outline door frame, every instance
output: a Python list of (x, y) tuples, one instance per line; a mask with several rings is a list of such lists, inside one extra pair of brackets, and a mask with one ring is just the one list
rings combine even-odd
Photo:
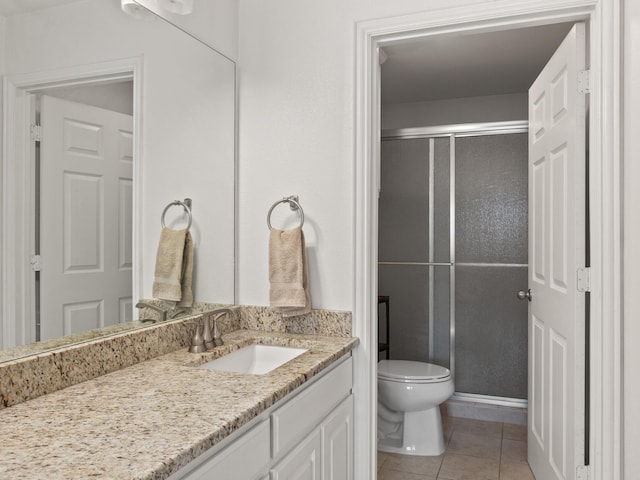
[(589, 396), (590, 410), (589, 454), (590, 458), (590, 479), (595, 480), (621, 480), (622, 439), (621, 262), (621, 73), (621, 0), (499, 0), (464, 7), (457, 7), (356, 23), (355, 121), (354, 238), (354, 299), (353, 334), (360, 338), (360, 347), (354, 352), (355, 434), (355, 479), (360, 480), (376, 479), (377, 331), (375, 327), (377, 290), (377, 254), (380, 118), (379, 47), (425, 36), (488, 31), (583, 20), (589, 24), (588, 40), (590, 49), (588, 61), (591, 71), (589, 130), (589, 188), (591, 272)]
[(12, 347), (14, 343), (25, 344), (35, 341), (35, 277), (29, 264), (30, 255), (34, 252), (35, 228), (30, 220), (35, 214), (35, 186), (31, 156), (32, 145), (29, 128), (30, 118), (29, 103), (26, 96), (45, 88), (94, 84), (129, 79), (133, 80), (133, 121), (134, 133), (133, 150), (135, 159), (133, 169), (133, 236), (132, 295), (135, 300), (141, 291), (141, 279), (142, 243), (140, 223), (142, 203), (142, 87), (143, 55), (134, 57), (5, 77), (3, 83), (2, 136), (2, 185), (1, 240), (0, 263), (2, 267), (0, 278), (1, 305), (0, 318), (0, 348)]

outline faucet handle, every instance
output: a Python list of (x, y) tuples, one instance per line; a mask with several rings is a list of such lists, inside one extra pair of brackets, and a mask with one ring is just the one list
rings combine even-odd
[(194, 335), (192, 338), (191, 345), (189, 349), (189, 353), (202, 353), (206, 351), (206, 346), (205, 346), (203, 337), (201, 333), (201, 325), (197, 323)]
[[(211, 349), (217, 346), (214, 341), (214, 335), (212, 335), (210, 320), (211, 317), (203, 316), (203, 338), (206, 349)], [(214, 318), (214, 329), (216, 324)]]
[(223, 345), (223, 341), (220, 334), (217, 321), (219, 317), (216, 317), (212, 315), (213, 319), (213, 342), (216, 347), (219, 346)]

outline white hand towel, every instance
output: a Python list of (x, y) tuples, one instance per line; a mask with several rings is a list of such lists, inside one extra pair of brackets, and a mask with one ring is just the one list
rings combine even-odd
[(271, 229), (269, 241), (269, 269), (270, 291), (270, 305), (277, 308), (286, 318), (311, 312), (311, 303), (308, 286), (307, 263), (306, 249), (304, 235), (300, 227), (292, 229), (284, 231), (276, 229)]
[(161, 233), (156, 259), (155, 272), (152, 294), (154, 298), (174, 302), (179, 302), (180, 306), (190, 307), (193, 302), (193, 298), (191, 286), (192, 282), (193, 258), (193, 243), (188, 229), (176, 230), (164, 228)]

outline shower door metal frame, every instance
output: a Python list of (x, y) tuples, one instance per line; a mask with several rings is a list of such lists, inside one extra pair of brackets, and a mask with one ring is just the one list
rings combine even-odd
[[(429, 361), (434, 361), (434, 339), (435, 335), (433, 318), (434, 314), (434, 272), (436, 267), (449, 266), (449, 279), (450, 287), (449, 300), (450, 322), (449, 366), (454, 383), (456, 371), (455, 365), (456, 311), (455, 302), (456, 298), (455, 273), (456, 266), (467, 267), (528, 267), (528, 264), (480, 263), (465, 262), (456, 264), (455, 249), (455, 221), (456, 205), (455, 198), (456, 192), (455, 185), (456, 177), (455, 144), (456, 138), (493, 135), (520, 134), (528, 132), (528, 120), (518, 121), (492, 122), (445, 125), (424, 127), (382, 130), (380, 141), (416, 139), (429, 139), (429, 145), (429, 198), (428, 241), (429, 245), (428, 262), (389, 262), (379, 261), (377, 265), (408, 265), (429, 267)], [(435, 216), (434, 202), (435, 138), (449, 138), (449, 198), (449, 262), (435, 262), (434, 253), (434, 239), (435, 233), (433, 227)], [(524, 408), (528, 403), (526, 399), (512, 398), (469, 393), (455, 392), (452, 398), (461, 401)]]

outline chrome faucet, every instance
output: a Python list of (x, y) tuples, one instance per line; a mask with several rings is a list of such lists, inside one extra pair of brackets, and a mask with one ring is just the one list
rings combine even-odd
[[(145, 302), (141, 301), (137, 303), (135, 307), (139, 309), (144, 308), (149, 308), (159, 313), (160, 313), (160, 321), (164, 321), (166, 320), (167, 312), (166, 310), (162, 308), (152, 304)], [(150, 319), (142, 319), (141, 321), (143, 322), (148, 321), (154, 321)]]

